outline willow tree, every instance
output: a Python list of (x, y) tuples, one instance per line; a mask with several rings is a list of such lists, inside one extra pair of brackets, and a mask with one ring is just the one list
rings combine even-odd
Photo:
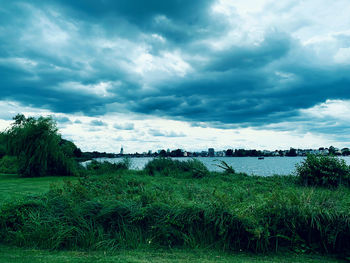
[(19, 174), (25, 177), (36, 177), (50, 175), (75, 175), (75, 164), (71, 156), (67, 155), (63, 148), (61, 143), (62, 139), (58, 132), (56, 122), (51, 117), (27, 118), (23, 115), (19, 114), (13, 118), (14, 122), (6, 132), (8, 152), (18, 157), (19, 165)]

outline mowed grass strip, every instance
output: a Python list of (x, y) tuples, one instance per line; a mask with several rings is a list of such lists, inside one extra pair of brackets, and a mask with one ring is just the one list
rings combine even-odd
[(58, 176), (27, 178), (23, 178), (18, 175), (14, 174), (0, 174), (0, 205), (6, 202), (11, 200), (24, 198), (29, 196), (38, 195), (42, 194), (46, 192), (50, 189), (50, 185), (62, 185), (65, 180), (72, 181), (77, 181), (77, 177)]
[(98, 263), (144, 263), (148, 262), (157, 263), (186, 263), (190, 262), (206, 263), (219, 262), (226, 263), (230, 262), (241, 263), (312, 263), (320, 262), (324, 263), (347, 262), (333, 257), (327, 257), (320, 255), (299, 255), (290, 253), (282, 254), (271, 254), (265, 255), (241, 253), (227, 253), (211, 250), (182, 250), (180, 249), (166, 250), (141, 249), (137, 250), (121, 250), (114, 252), (105, 251), (92, 252), (70, 251), (52, 251), (32, 249), (27, 249), (3, 246), (0, 246), (0, 255), (1, 263), (25, 263), (29, 262), (34, 263), (40, 262), (51, 263), (62, 263), (66, 262), (75, 263), (87, 263), (91, 262)]

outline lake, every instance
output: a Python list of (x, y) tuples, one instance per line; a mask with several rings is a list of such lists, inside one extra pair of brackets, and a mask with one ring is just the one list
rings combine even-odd
[[(210, 171), (222, 171), (222, 169), (214, 165), (219, 163), (219, 161), (224, 161), (230, 165), (234, 168), (236, 172), (244, 172), (250, 175), (270, 176), (275, 174), (282, 175), (287, 175), (293, 173), (295, 170), (295, 165), (302, 162), (305, 157), (266, 157), (262, 160), (260, 160), (256, 157), (197, 157), (197, 159), (204, 163)], [(132, 169), (142, 169), (146, 164), (148, 162), (154, 158), (145, 157), (143, 158), (131, 158), (132, 162)], [(108, 161), (114, 163), (120, 162), (123, 158), (99, 158), (95, 160), (102, 161)], [(348, 165), (350, 164), (350, 157), (339, 157), (345, 160)], [(172, 158), (185, 161), (191, 158)]]

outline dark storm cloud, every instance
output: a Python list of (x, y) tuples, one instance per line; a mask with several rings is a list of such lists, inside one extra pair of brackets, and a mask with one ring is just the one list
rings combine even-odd
[[(208, 30), (215, 32), (212, 21), (220, 22), (211, 16), (209, 8), (213, 4), (214, 0), (195, 0), (191, 1), (183, 0), (172, 0), (168, 1), (152, 0), (147, 1), (141, 0), (121, 0), (117, 1), (111, 0), (98, 1), (94, 0), (79, 0), (75, 1), (61, 0), (50, 2), (60, 7), (71, 15), (81, 19), (102, 22), (105, 28), (112, 32), (118, 31), (121, 34), (125, 34), (129, 35), (140, 29), (143, 32), (158, 33), (165, 36), (168, 39), (178, 43), (192, 39)], [(119, 24), (130, 25), (131, 31), (124, 28), (117, 28)], [(217, 26), (223, 27), (225, 25), (221, 24)]]
[(286, 56), (292, 44), (289, 36), (280, 32), (271, 32), (266, 35), (264, 40), (259, 46), (245, 47), (233, 47), (228, 50), (223, 51), (215, 53), (212, 59), (210, 64), (208, 66), (208, 70), (215, 71), (225, 71), (233, 69), (242, 69), (247, 70), (261, 67)]
[[(288, 33), (274, 29), (267, 29), (260, 42), (239, 44), (233, 43), (221, 49), (214, 49), (207, 40), (224, 37), (228, 30), (235, 30), (224, 18), (214, 15), (211, 10), (214, 0), (172, 0), (168, 1), (152, 0), (148, 1), (140, 0), (101, 1), (85, 0), (68, 1), (64, 0), (34, 1), (0, 1), (0, 100), (10, 100), (34, 107), (50, 109), (55, 112), (68, 113), (81, 112), (89, 116), (104, 115), (108, 111), (133, 112), (189, 121), (195, 126), (225, 128), (260, 126), (289, 121), (300, 121), (300, 109), (305, 109), (330, 99), (350, 99), (349, 89), (350, 85), (349, 66), (345, 64), (332, 64), (318, 61), (317, 53), (305, 47)], [(165, 54), (181, 54), (191, 69), (183, 74), (168, 73), (169, 69), (179, 68), (178, 63), (160, 72), (149, 73), (152, 67), (146, 64), (146, 71), (139, 75), (135, 70), (142, 62), (136, 61), (145, 52), (159, 58)], [(350, 37), (345, 34), (338, 34), (336, 38), (342, 48), (350, 48)], [(149, 130), (150, 135), (174, 137), (178, 134)], [(133, 130), (133, 125), (115, 124), (116, 129)], [(97, 119), (91, 126), (104, 126)], [(165, 75), (164, 80), (157, 82), (157, 77)]]

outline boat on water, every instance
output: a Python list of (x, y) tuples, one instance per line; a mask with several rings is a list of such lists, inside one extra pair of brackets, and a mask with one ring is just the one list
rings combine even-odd
[(259, 160), (263, 160), (265, 158), (263, 157), (258, 157)]

